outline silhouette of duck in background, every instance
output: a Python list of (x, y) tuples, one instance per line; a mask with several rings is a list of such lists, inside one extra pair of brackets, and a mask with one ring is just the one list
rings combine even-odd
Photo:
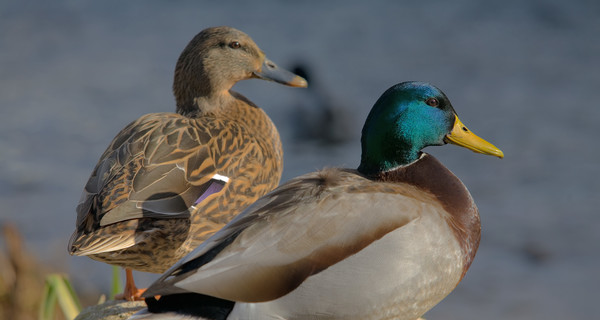
[(292, 105), (293, 107), (290, 118), (293, 130), (293, 138), (297, 141), (315, 141), (321, 144), (328, 145), (342, 143), (355, 138), (353, 129), (355, 126), (355, 120), (351, 111), (352, 108), (347, 107), (345, 102), (333, 97), (319, 81), (314, 78), (307, 63), (301, 62), (297, 62), (291, 69), (293, 73), (302, 77), (308, 81), (310, 85), (307, 89), (297, 93)]

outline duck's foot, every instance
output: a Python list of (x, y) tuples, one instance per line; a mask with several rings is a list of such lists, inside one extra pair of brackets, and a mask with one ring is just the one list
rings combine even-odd
[(128, 268), (125, 268), (126, 274), (126, 283), (124, 291), (122, 294), (117, 294), (115, 297), (116, 300), (139, 301), (144, 300), (142, 295), (147, 288), (138, 289), (135, 284), (133, 277), (132, 270)]
[(147, 289), (143, 288), (145, 289), (136, 289), (138, 290), (134, 292), (130, 292), (124, 291), (123, 293), (115, 295), (115, 300), (137, 301), (141, 301), (145, 300), (142, 296), (143, 292)]

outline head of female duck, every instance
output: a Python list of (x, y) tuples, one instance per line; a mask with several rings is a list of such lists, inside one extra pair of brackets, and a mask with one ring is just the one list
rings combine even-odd
[(496, 156), (502, 159), (503, 153), (498, 148), (469, 131), (460, 121), (449, 100), (441, 90), (427, 83), (421, 82), (403, 82), (388, 89), (377, 101), (368, 116), (362, 131), (362, 151), (361, 162), (358, 170), (364, 174), (374, 174), (391, 170), (395, 168), (407, 165), (419, 159), (422, 149), (428, 146), (439, 145), (450, 143), (464, 147), (478, 153)]
[(246, 79), (255, 78), (274, 81), (283, 84), (296, 87), (307, 87), (306, 80), (288, 71), (279, 68), (272, 61), (268, 60), (263, 52), (248, 35), (234, 28), (222, 26), (209, 28), (202, 31), (193, 38), (181, 54), (175, 68), (173, 90), (176, 100), (178, 113), (184, 114), (218, 107), (223, 105), (217, 102), (224, 97), (230, 97), (229, 91), (236, 82)]

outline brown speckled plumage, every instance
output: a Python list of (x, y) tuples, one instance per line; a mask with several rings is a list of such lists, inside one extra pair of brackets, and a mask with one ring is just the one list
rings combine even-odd
[[(176, 98), (177, 113), (157, 113), (145, 115), (125, 127), (115, 138), (101, 157), (86, 185), (77, 209), (76, 229), (69, 243), (69, 252), (74, 255), (87, 255), (93, 259), (120, 266), (148, 272), (162, 272), (219, 229), (247, 206), (277, 186), (283, 169), (281, 144), (277, 130), (264, 111), (240, 94), (229, 90), (238, 81), (251, 78), (271, 80), (293, 86), (307, 86), (304, 80), (274, 65), (247, 35), (228, 26), (205, 29), (193, 39), (183, 52), (176, 66), (173, 90)], [(209, 195), (199, 203), (194, 204), (214, 181), (215, 175), (228, 178), (222, 190)]]

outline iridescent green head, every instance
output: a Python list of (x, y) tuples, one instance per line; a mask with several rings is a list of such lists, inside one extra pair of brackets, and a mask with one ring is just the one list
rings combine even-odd
[(388, 89), (376, 102), (368, 116), (362, 131), (362, 152), (361, 163), (358, 169), (361, 173), (370, 174), (386, 171), (415, 162), (420, 156), (421, 150), (427, 146), (440, 145), (451, 143), (462, 146), (479, 153), (503, 157), (502, 151), (469, 131), (459, 120), (449, 100), (441, 90), (427, 83), (421, 82), (403, 82)]

